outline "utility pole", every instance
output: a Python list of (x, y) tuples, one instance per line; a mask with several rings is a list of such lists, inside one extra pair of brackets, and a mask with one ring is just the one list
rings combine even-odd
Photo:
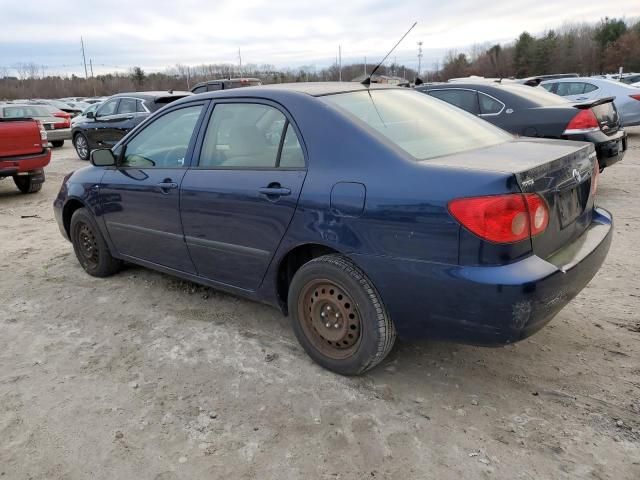
[(239, 60), (240, 78), (242, 78), (242, 62), (241, 51), (239, 47), (238, 52)]
[(81, 44), (82, 54), (84, 66), (85, 74), (85, 78), (88, 78), (88, 74), (86, 61), (84, 45), (82, 35), (81, 38)]
[(338, 53), (339, 59), (339, 80), (341, 83), (342, 79), (342, 68), (341, 49), (341, 45), (339, 45), (339, 49)]
[(190, 68), (191, 67), (187, 66), (187, 90), (190, 90)]
[(424, 42), (421, 41), (417, 42), (418, 48), (418, 67), (417, 76), (420, 77), (421, 71), (421, 63), (423, 55), (422, 47), (423, 43)]
[(94, 97), (97, 96), (96, 93), (96, 89), (94, 79), (94, 74), (92, 64), (92, 59), (90, 59), (90, 69), (91, 73), (92, 85), (93, 89)]

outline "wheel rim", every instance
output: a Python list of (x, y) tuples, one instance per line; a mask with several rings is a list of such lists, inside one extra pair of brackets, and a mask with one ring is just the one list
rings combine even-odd
[(305, 335), (320, 353), (333, 359), (344, 359), (350, 357), (358, 348), (360, 343), (362, 327), (361, 316), (355, 303), (350, 296), (339, 286), (328, 280), (317, 280), (308, 283), (304, 288), (298, 302), (299, 318)]
[(76, 137), (75, 146), (78, 153), (82, 158), (86, 158), (88, 154), (88, 146), (87, 142), (83, 136), (79, 135), (80, 136)]
[(81, 223), (77, 229), (77, 243), (80, 259), (83, 265), (88, 268), (93, 269), (97, 268), (99, 260), (99, 249), (96, 237), (91, 227), (85, 223)]

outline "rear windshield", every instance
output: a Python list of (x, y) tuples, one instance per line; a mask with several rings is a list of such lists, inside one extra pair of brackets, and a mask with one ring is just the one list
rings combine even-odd
[(500, 88), (512, 94), (534, 103), (540, 106), (565, 106), (569, 101), (561, 96), (548, 92), (544, 87), (533, 87), (525, 85), (509, 84), (500, 85)]
[(45, 107), (35, 106), (14, 106), (10, 107), (3, 107), (3, 116), (7, 118), (20, 118), (43, 117), (47, 117), (51, 116), (49, 112)]
[(388, 90), (374, 90), (345, 93), (320, 97), (323, 101), (336, 106), (343, 111), (372, 128), (417, 159), (422, 160), (495, 145), (509, 141), (513, 137), (489, 123), (448, 104), (411, 90), (392, 89)]

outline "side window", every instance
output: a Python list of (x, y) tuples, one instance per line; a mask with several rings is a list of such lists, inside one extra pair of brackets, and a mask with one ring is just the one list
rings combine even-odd
[(248, 168), (272, 168), (276, 166), (281, 136), (286, 120), (285, 116), (278, 110), (270, 106), (260, 104), (238, 103), (220, 104), (215, 107), (206, 131), (199, 162), (199, 167)]
[(127, 144), (123, 161), (119, 166), (124, 167), (151, 168), (180, 168), (184, 166), (184, 160), (197, 122), (202, 109), (201, 104), (172, 111), (158, 118), (146, 127)]
[(559, 82), (557, 90), (557, 94), (561, 96), (565, 96), (582, 94), (585, 88), (585, 84), (580, 82)]
[(118, 113), (123, 114), (136, 113), (136, 99), (128, 98), (122, 98), (118, 107)]
[(221, 83), (213, 83), (207, 85), (207, 91), (216, 91), (224, 89)]
[(279, 167), (296, 168), (305, 166), (303, 150), (302, 149), (295, 131), (291, 124), (287, 123), (287, 129), (285, 135), (280, 158)]
[(479, 103), (480, 109), (480, 113), (483, 115), (500, 114), (503, 108), (504, 108), (504, 104), (493, 98), (481, 92), (478, 92)]
[(136, 112), (142, 113), (146, 112), (146, 111), (143, 105), (143, 101), (141, 100), (136, 100)]
[(102, 105), (98, 109), (96, 115), (98, 117), (108, 116), (115, 114), (117, 105), (120, 98), (116, 98), (107, 101)]
[(192, 93), (197, 94), (206, 92), (206, 85), (202, 85), (202, 86), (197, 87), (192, 90)]
[(584, 86), (585, 84), (584, 92), (582, 93), (589, 93), (594, 91), (598, 89), (598, 87), (594, 85), (589, 83), (585, 83)]
[(428, 93), (433, 96), (458, 107), (470, 113), (478, 115), (479, 111), (477, 97), (475, 92), (469, 90), (455, 89), (449, 89), (445, 90), (432, 90)]
[(549, 83), (541, 85), (541, 87), (550, 92), (551, 92), (555, 84), (553, 83)]

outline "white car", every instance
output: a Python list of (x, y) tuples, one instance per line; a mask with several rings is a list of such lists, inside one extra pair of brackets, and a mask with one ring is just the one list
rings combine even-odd
[(614, 102), (620, 118), (621, 125), (626, 126), (640, 125), (640, 88), (617, 81), (590, 77), (555, 79), (542, 82), (539, 86), (550, 92), (564, 97), (573, 102), (577, 102), (609, 97), (614, 97)]

